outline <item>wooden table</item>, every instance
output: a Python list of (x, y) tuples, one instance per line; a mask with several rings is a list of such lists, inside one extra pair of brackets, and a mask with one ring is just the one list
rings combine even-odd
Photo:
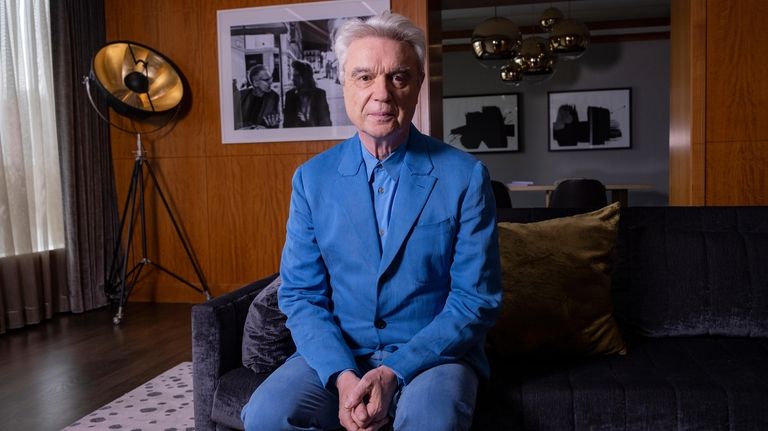
[[(642, 184), (607, 184), (605, 186), (606, 190), (611, 192), (611, 202), (620, 202), (622, 207), (628, 206), (628, 191), (637, 191), (650, 190), (654, 187), (650, 185)], [(528, 185), (506, 184), (507, 187), (510, 192), (545, 192), (545, 204), (548, 208), (552, 191), (555, 189), (555, 185)]]

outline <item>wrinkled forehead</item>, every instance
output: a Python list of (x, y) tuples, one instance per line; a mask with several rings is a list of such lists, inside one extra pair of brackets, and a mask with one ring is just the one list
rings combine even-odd
[(349, 70), (360, 67), (409, 68), (415, 69), (419, 67), (418, 57), (414, 49), (409, 43), (381, 37), (365, 37), (352, 41), (348, 48), (345, 64), (345, 69)]

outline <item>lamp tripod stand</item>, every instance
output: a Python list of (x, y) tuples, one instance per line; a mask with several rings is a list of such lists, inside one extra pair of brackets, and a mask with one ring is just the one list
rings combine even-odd
[[(107, 295), (114, 301), (118, 302), (118, 312), (113, 318), (114, 325), (119, 324), (123, 317), (123, 310), (131, 293), (135, 287), (145, 266), (150, 265), (162, 271), (191, 288), (205, 295), (206, 300), (210, 300), (211, 296), (200, 266), (192, 252), (191, 248), (176, 219), (161, 188), (158, 180), (142, 146), (140, 133), (136, 133), (137, 141), (136, 155), (127, 196), (120, 220), (118, 235), (106, 284)], [(176, 234), (182, 245), (200, 283), (200, 287), (196, 286), (178, 274), (153, 261), (148, 257), (147, 244), (145, 201), (145, 171), (160, 198)], [(139, 223), (141, 256), (130, 270), (128, 268), (131, 251), (133, 247), (133, 238), (137, 223)], [(122, 256), (120, 256), (123, 234), (127, 226), (127, 242)]]
[[(113, 319), (115, 326), (124, 318), (123, 310), (145, 267), (151, 265), (189, 287), (205, 295), (207, 301), (212, 298), (199, 264), (192, 252), (189, 242), (181, 229), (142, 146), (141, 139), (142, 131), (133, 123), (133, 131), (110, 121), (96, 105), (92, 97), (90, 83), (93, 82), (115, 112), (124, 116), (143, 120), (159, 114), (166, 115), (165, 121), (155, 128), (142, 133), (151, 133), (159, 130), (169, 124), (180, 110), (184, 94), (184, 83), (172, 62), (161, 54), (144, 45), (128, 41), (118, 41), (105, 44), (92, 58), (90, 74), (83, 79), (89, 101), (99, 117), (113, 127), (136, 136), (135, 160), (125, 204), (120, 219), (117, 237), (104, 289), (107, 296), (112, 302), (117, 302), (118, 310)], [(199, 281), (199, 287), (148, 257), (145, 200), (145, 181), (149, 181), (156, 191)], [(129, 268), (137, 223), (140, 235), (140, 255), (133, 266)], [(123, 233), (128, 229), (123, 253)]]

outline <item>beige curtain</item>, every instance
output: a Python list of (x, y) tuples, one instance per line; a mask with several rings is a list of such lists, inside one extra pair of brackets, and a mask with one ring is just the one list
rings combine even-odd
[(66, 287), (62, 290), (46, 290), (40, 286), (63, 287), (50, 281), (63, 279), (64, 273), (52, 274), (49, 270), (62, 269), (55, 264), (63, 252), (53, 250), (64, 248), (64, 232), (62, 195), (54, 101), (49, 10), (47, 0), (0, 0), (0, 113), (0, 213), (0, 326), (0, 332), (29, 323), (39, 322), (42, 317), (68, 308)]

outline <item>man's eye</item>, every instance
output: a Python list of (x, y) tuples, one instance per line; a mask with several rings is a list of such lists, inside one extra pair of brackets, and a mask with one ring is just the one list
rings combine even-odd
[(408, 83), (408, 77), (406, 74), (402, 73), (397, 73), (399, 74), (394, 74), (392, 77), (392, 81), (395, 86), (399, 88), (406, 86)]
[(357, 75), (353, 75), (353, 80), (356, 86), (363, 88), (368, 86), (374, 81), (374, 77), (372, 75), (368, 74), (361, 74)]

